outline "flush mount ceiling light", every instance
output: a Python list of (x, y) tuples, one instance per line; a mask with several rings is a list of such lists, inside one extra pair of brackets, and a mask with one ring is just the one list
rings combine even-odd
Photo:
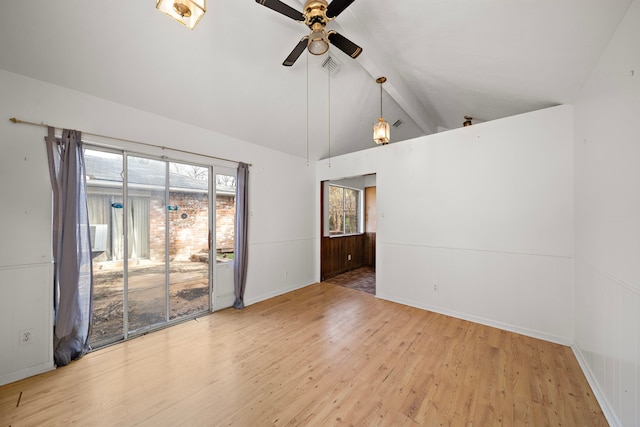
[(206, 11), (206, 0), (156, 0), (156, 8), (161, 11), (170, 16), (179, 22), (191, 29), (195, 28), (198, 23)]
[(387, 78), (383, 76), (375, 80), (380, 86), (380, 116), (378, 122), (374, 124), (373, 133), (373, 138), (376, 143), (377, 144), (387, 145), (390, 141), (390, 127), (389, 123), (384, 120), (382, 110), (382, 84), (386, 82)]

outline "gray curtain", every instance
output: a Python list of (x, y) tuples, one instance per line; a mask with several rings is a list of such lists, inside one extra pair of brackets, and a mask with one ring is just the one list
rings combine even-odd
[(246, 284), (248, 243), (247, 233), (248, 229), (248, 209), (247, 205), (248, 197), (248, 182), (249, 166), (244, 163), (239, 163), (237, 171), (236, 200), (235, 242), (234, 259), (234, 283), (235, 301), (233, 306), (238, 309), (244, 308), (244, 296)]
[(48, 135), (45, 139), (54, 199), (53, 236), (54, 280), (54, 361), (57, 366), (67, 365), (70, 361), (81, 357), (90, 350), (89, 340), (92, 316), (92, 296), (93, 286), (90, 235), (87, 201), (84, 157), (80, 132), (64, 129), (60, 140), (54, 137), (54, 128), (49, 127)]

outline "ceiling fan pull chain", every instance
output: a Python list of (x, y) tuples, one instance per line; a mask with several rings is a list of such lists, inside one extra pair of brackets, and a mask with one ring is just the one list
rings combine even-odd
[(306, 82), (307, 87), (306, 88), (306, 166), (309, 166), (309, 54), (307, 51), (306, 77), (307, 81)]
[(328, 147), (329, 151), (328, 162), (328, 166), (330, 169), (331, 165), (331, 83), (330, 85), (331, 75), (329, 69), (327, 69), (328, 83)]

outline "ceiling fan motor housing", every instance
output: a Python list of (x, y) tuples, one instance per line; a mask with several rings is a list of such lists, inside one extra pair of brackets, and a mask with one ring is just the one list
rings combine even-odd
[(307, 0), (304, 6), (305, 24), (311, 29), (313, 29), (314, 24), (320, 24), (323, 28), (329, 20), (326, 14), (328, 3), (326, 0)]

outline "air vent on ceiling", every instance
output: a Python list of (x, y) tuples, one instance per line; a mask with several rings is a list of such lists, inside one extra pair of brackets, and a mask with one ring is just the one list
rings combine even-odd
[(343, 65), (339, 60), (335, 58), (330, 55), (328, 55), (324, 62), (323, 61), (322, 67), (328, 70), (331, 75), (334, 75), (339, 72)]
[(399, 118), (397, 121), (393, 123), (393, 126), (397, 128), (399, 128), (403, 123)]

